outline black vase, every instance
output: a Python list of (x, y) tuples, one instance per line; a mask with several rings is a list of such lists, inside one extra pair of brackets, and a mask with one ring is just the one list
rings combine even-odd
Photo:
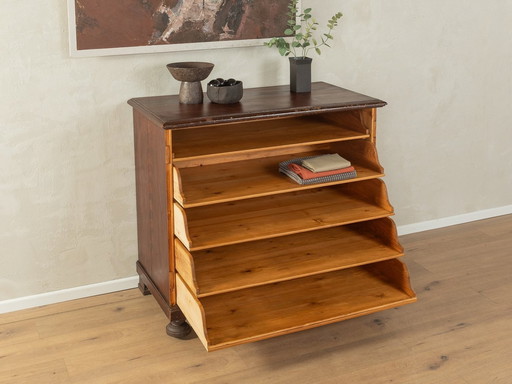
[(312, 58), (306, 57), (289, 57), (290, 65), (290, 92), (303, 93), (311, 92), (311, 66)]

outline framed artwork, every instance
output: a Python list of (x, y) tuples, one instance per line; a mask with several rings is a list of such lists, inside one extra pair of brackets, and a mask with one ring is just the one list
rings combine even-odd
[(260, 45), (271, 37), (282, 36), (287, 24), (287, 15), (289, 0), (68, 0), (70, 50), (71, 56), (96, 56), (176, 51)]

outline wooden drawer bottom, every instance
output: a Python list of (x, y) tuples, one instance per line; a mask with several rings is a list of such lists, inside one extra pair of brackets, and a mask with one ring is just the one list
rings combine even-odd
[(395, 225), (388, 217), (354, 224), (281, 237), (192, 252), (188, 251), (177, 238), (175, 242), (176, 269), (193, 294), (199, 298), (257, 286), (360, 266), (403, 256), (403, 249), (398, 242)]
[(410, 286), (408, 273), (405, 264), (393, 259), (368, 265), (312, 276), (210, 296), (198, 299), (187, 286), (179, 274), (177, 276), (177, 303), (207, 350), (214, 350), (294, 332), (335, 322), (414, 302), (416, 297)]

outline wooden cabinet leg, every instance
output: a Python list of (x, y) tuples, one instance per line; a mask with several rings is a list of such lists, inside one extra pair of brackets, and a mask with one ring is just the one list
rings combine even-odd
[(169, 336), (174, 337), (178, 339), (184, 339), (191, 333), (192, 329), (185, 318), (185, 315), (181, 311), (177, 305), (173, 305), (171, 308), (171, 322), (165, 328), (165, 330)]
[(186, 321), (187, 320), (171, 320), (171, 321), (166, 327), (166, 331), (167, 335), (176, 338), (180, 339), (184, 339), (189, 335), (191, 331), (191, 327), (190, 326)]
[(139, 279), (138, 287), (141, 292), (144, 296), (150, 295), (151, 293), (148, 287), (144, 284), (140, 278)]
[(171, 306), (171, 316), (170, 323), (166, 327), (166, 331), (167, 335), (175, 338), (182, 339), (186, 338), (190, 334), (191, 330), (190, 325), (186, 322), (186, 318), (181, 311), (178, 306)]

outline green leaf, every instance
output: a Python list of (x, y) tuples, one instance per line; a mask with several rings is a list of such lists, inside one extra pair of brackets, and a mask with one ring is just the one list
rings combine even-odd
[[(299, 11), (299, 0), (289, 0), (287, 7), (287, 26), (284, 32), (284, 36), (290, 36), (290, 40), (282, 37), (276, 38), (274, 37), (263, 44), (268, 47), (276, 47), (282, 56), (288, 56), (290, 55), (297, 56), (301, 54), (304, 56), (314, 48), (317, 54), (321, 54), (319, 47), (325, 46), (330, 47), (327, 41), (335, 39), (331, 33), (338, 25), (338, 21), (343, 15), (341, 11), (336, 13), (326, 22), (327, 29), (327, 33), (322, 33), (320, 25), (313, 16), (311, 7)], [(321, 30), (318, 32), (314, 31)]]

